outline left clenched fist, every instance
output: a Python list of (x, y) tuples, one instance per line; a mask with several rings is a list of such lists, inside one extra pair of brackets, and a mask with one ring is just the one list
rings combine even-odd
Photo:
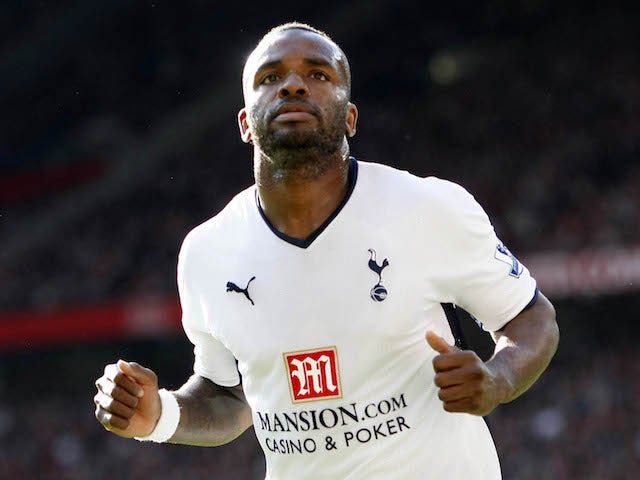
[(435, 383), (439, 390), (438, 396), (443, 403), (444, 409), (449, 412), (462, 412), (482, 416), (487, 415), (501, 403), (499, 382), (494, 373), (473, 351), (460, 349), (447, 343), (444, 339), (432, 331), (427, 331), (426, 338), (428, 345), (440, 354), (433, 359), (433, 365), (435, 372)]

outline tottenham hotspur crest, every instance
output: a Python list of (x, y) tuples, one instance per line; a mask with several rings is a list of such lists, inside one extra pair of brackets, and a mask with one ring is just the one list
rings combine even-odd
[(376, 251), (372, 249), (369, 249), (370, 259), (368, 263), (368, 267), (375, 273), (378, 275), (378, 281), (373, 287), (370, 292), (370, 295), (373, 300), (377, 302), (381, 302), (385, 300), (388, 293), (386, 289), (382, 284), (382, 273), (385, 268), (390, 265), (387, 258), (383, 260), (381, 265), (378, 264), (376, 258)]

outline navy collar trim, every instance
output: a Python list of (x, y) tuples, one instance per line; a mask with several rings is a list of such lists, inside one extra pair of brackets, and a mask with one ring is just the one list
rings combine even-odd
[(255, 199), (258, 210), (263, 220), (275, 235), (284, 241), (295, 246), (305, 249), (309, 247), (315, 240), (329, 225), (337, 216), (349, 200), (354, 190), (356, 184), (358, 173), (358, 161), (353, 157), (349, 158), (348, 176), (347, 180), (348, 184), (347, 192), (343, 200), (329, 217), (315, 230), (305, 239), (301, 239), (289, 236), (277, 230), (268, 219), (261, 206), (257, 188), (255, 191)]

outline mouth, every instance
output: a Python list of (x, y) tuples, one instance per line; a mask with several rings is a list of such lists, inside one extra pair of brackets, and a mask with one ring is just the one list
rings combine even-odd
[(271, 117), (271, 120), (284, 123), (291, 122), (302, 122), (310, 120), (316, 117), (318, 113), (316, 108), (306, 103), (298, 102), (287, 102), (276, 109), (274, 113)]

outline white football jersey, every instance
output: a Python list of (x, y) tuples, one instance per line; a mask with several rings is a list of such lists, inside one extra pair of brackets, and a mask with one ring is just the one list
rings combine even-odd
[(426, 344), (425, 333), (431, 329), (454, 343), (441, 303), (454, 303), (471, 313), (488, 331), (498, 330), (528, 305), (537, 293), (535, 280), (497, 238), (485, 212), (461, 186), (432, 177), (424, 179), (389, 167), (350, 159), (350, 193), (332, 217), (306, 241), (291, 239), (274, 230), (259, 207), (255, 185), (237, 195), (221, 213), (194, 229), (185, 240), (179, 257), (178, 278), (185, 332), (195, 346), (195, 372), (222, 386), (235, 386), (241, 381), (252, 411), (255, 431), (267, 459), (267, 478), (273, 480), (306, 479), (499, 479), (501, 471), (493, 441), (482, 417), (445, 412), (434, 384), (433, 358), (437, 353)]

